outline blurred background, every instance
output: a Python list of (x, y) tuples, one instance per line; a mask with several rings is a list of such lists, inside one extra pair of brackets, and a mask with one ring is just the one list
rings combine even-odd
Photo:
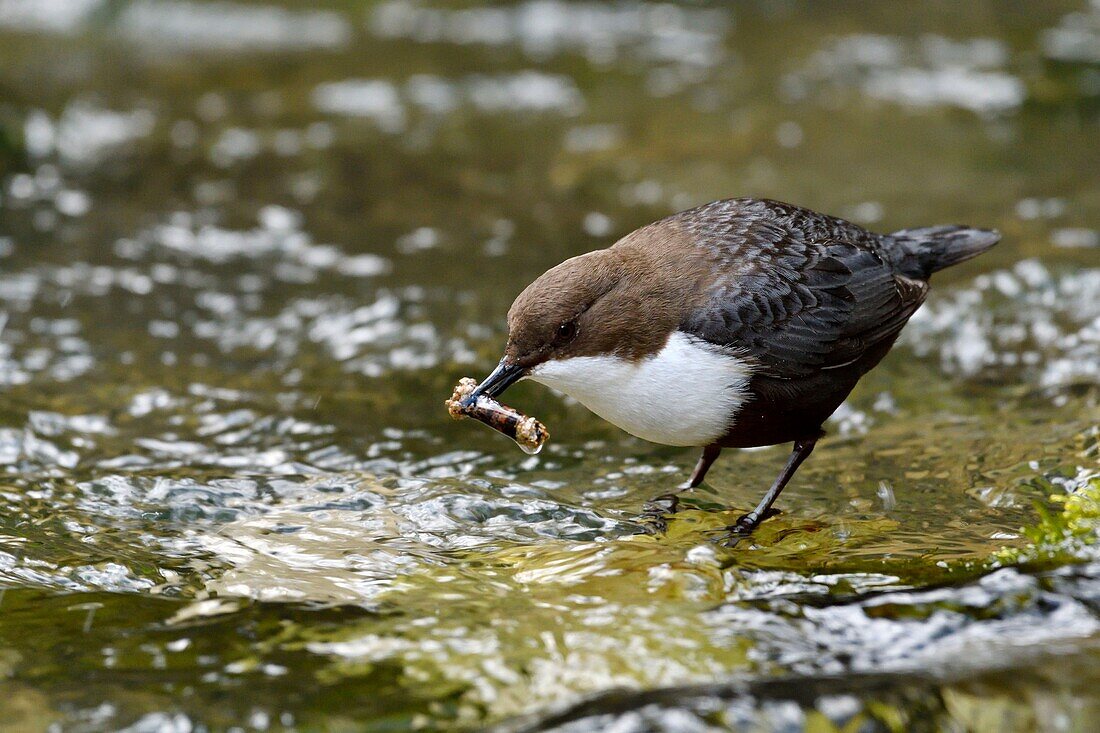
[[(380, 730), (484, 728), (597, 730), (854, 729), (1089, 730), (1100, 714), (1100, 555), (1095, 546), (1100, 494), (1100, 2), (606, 2), (543, 0), (507, 3), (388, 1), (0, 0), (0, 690), (6, 730)], [(784, 513), (732, 551), (708, 540), (757, 499), (786, 457), (785, 446), (729, 455), (664, 536), (638, 534), (641, 503), (683, 481), (696, 455), (635, 440), (541, 387), (519, 385), (508, 402), (548, 423), (553, 440), (536, 458), (471, 423), (451, 423), (441, 404), (460, 375), (482, 376), (499, 358), (510, 300), (544, 269), (675, 211), (727, 196), (768, 196), (848, 218), (877, 231), (954, 222), (1001, 229), (1003, 243), (982, 258), (942, 273), (893, 352), (833, 418), (828, 438), (779, 502)]]

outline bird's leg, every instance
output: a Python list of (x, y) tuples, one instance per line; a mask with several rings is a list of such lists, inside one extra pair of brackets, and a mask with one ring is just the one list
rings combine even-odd
[(820, 435), (811, 439), (795, 441), (792, 452), (785, 466), (768, 491), (754, 510), (740, 517), (735, 524), (726, 528), (732, 535), (739, 536), (747, 535), (754, 529), (768, 516), (772, 505), (803, 461), (811, 454)]
[(698, 487), (703, 481), (709, 469), (719, 456), (721, 452), (721, 446), (711, 445), (703, 448), (703, 451), (692, 473), (688, 483), (685, 489), (692, 489)]
[(642, 514), (643, 517), (663, 524), (664, 516), (679, 511), (679, 495), (685, 491), (698, 487), (703, 481), (708, 470), (718, 457), (721, 451), (721, 447), (714, 445), (703, 447), (703, 452), (699, 458), (688, 482), (672, 492), (658, 496), (645, 503)]

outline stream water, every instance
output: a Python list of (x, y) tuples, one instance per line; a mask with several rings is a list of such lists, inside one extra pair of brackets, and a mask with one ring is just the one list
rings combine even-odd
[[(306, 3), (121, 0), (0, 0), (0, 721), (10, 731), (416, 730), (709, 731), (1095, 730), (1100, 723), (1100, 130), (1100, 3), (761, 2), (736, 4), (532, 0), (509, 4), (328, 0)], [(884, 231), (953, 221), (1000, 228), (1004, 242), (982, 258), (943, 273), (890, 356), (862, 381), (760, 531), (730, 549), (711, 540), (757, 500), (786, 458), (787, 447), (727, 453), (663, 533), (644, 533), (641, 505), (684, 481), (696, 455), (635, 440), (537, 384), (513, 387), (507, 401), (548, 424), (552, 442), (536, 457), (485, 429), (449, 420), (442, 404), (459, 376), (483, 376), (499, 357), (510, 300), (541, 271), (672, 211), (740, 194), (786, 199)]]

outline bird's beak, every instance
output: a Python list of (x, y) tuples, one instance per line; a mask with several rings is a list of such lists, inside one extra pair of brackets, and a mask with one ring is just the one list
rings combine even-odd
[(509, 362), (506, 357), (501, 359), (497, 366), (460, 404), (464, 407), (469, 407), (483, 394), (491, 398), (499, 396), (506, 388), (526, 375), (527, 369)]

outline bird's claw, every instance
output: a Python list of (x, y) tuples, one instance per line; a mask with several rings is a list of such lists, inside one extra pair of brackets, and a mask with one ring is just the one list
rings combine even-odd
[(721, 546), (729, 548), (733, 548), (742, 540), (749, 536), (758, 525), (760, 521), (751, 513), (740, 516), (733, 524), (726, 526), (721, 534), (712, 541)]
[(646, 502), (643, 506), (642, 516), (657, 514), (667, 514), (676, 513), (679, 509), (680, 500), (677, 494), (670, 493), (656, 497)]
[(639, 517), (644, 532), (648, 534), (658, 534), (666, 532), (668, 528), (668, 516), (679, 511), (679, 499), (677, 495), (671, 493), (656, 497), (643, 505), (643, 509)]
[(778, 514), (779, 511), (770, 507), (762, 516), (753, 511), (742, 515), (732, 524), (727, 526), (722, 537), (718, 540), (720, 544), (729, 547), (735, 546), (741, 540), (751, 535), (754, 530), (758, 528), (763, 521)]

